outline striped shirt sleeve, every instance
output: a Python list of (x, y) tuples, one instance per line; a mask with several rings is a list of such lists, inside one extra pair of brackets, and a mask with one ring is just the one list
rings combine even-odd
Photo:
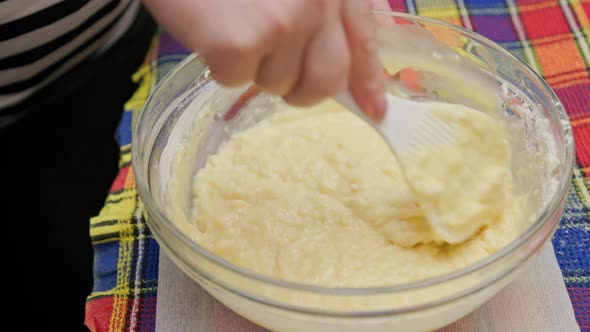
[(2, 117), (9, 117), (7, 109), (13, 109), (35, 93), (52, 82), (84, 60), (101, 52), (116, 41), (129, 27), (137, 14), (140, 4), (138, 0), (102, 0), (80, 1), (28, 0), (0, 0), (0, 123)]

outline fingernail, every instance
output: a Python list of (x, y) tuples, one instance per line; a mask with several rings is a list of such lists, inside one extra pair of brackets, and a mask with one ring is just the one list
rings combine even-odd
[(372, 109), (372, 114), (371, 114), (375, 119), (379, 120), (383, 118), (385, 114), (387, 107), (387, 101), (384, 95), (377, 99), (377, 100)]

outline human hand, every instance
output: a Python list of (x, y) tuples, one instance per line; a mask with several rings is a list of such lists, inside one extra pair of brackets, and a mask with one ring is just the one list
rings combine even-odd
[(252, 81), (270, 93), (282, 96), (287, 102), (297, 106), (309, 105), (336, 94), (348, 88), (357, 103), (367, 114), (376, 118), (382, 117), (386, 106), (384, 98), (384, 79), (377, 55), (374, 18), (370, 8), (388, 9), (387, 0), (195, 0), (144, 0), (147, 7), (158, 22), (188, 48), (200, 54), (207, 62), (215, 79), (226, 86), (238, 86)]

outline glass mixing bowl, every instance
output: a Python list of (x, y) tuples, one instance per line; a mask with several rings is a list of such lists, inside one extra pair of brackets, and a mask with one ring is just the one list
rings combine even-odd
[[(547, 84), (520, 60), (493, 42), (475, 33), (435, 20), (400, 13), (376, 12), (384, 26), (380, 30), (380, 49), (383, 62), (391, 74), (410, 66), (422, 75), (422, 87), (438, 99), (460, 103), (477, 108), (495, 105), (509, 128), (516, 191), (528, 193), (527, 209), (534, 218), (509, 245), (485, 259), (454, 272), (415, 282), (381, 287), (355, 288), (329, 288), (280, 280), (241, 268), (213, 254), (190, 238), (184, 228), (190, 223), (186, 212), (190, 210), (192, 177), (231, 134), (248, 128), (282, 108), (280, 98), (263, 94), (252, 94), (248, 87), (229, 89), (222, 87), (211, 78), (206, 65), (198, 55), (190, 56), (168, 73), (155, 89), (134, 124), (133, 167), (139, 192), (150, 229), (161, 247), (176, 264), (214, 297), (242, 316), (271, 330), (280, 331), (423, 331), (436, 329), (459, 319), (483, 304), (507, 284), (533, 260), (553, 234), (562, 214), (574, 164), (574, 146), (570, 125), (563, 107)], [(178, 168), (179, 151), (185, 151), (183, 163), (192, 167)], [(235, 114), (235, 102), (244, 108)]]

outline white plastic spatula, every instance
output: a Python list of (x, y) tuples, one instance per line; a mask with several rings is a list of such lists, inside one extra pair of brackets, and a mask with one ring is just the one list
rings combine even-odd
[[(365, 120), (380, 133), (389, 144), (400, 163), (403, 171), (405, 165), (412, 165), (412, 159), (415, 153), (425, 147), (439, 148), (455, 143), (453, 127), (435, 115), (432, 110), (449, 105), (443, 103), (430, 101), (426, 102), (407, 100), (388, 93), (386, 94), (387, 102), (387, 108), (384, 118), (380, 120), (375, 120), (364, 114), (357, 105), (350, 94), (346, 92), (335, 97), (336, 101)], [(422, 206), (429, 223), (442, 239), (450, 243), (461, 242), (473, 234), (459, 233), (440, 222), (439, 214), (447, 212), (438, 210), (426, 202), (419, 202)]]
[(433, 114), (432, 110), (444, 104), (439, 102), (430, 102), (414, 101), (398, 97), (392, 94), (386, 93), (387, 105), (387, 109), (384, 118), (380, 120), (375, 120), (367, 116), (357, 105), (350, 94), (346, 92), (340, 94), (335, 97), (336, 101), (365, 120), (379, 132), (391, 146), (393, 151), (402, 163), (412, 157), (412, 153), (416, 151), (416, 148), (432, 145), (437, 146), (454, 143), (454, 135), (451, 126)]

